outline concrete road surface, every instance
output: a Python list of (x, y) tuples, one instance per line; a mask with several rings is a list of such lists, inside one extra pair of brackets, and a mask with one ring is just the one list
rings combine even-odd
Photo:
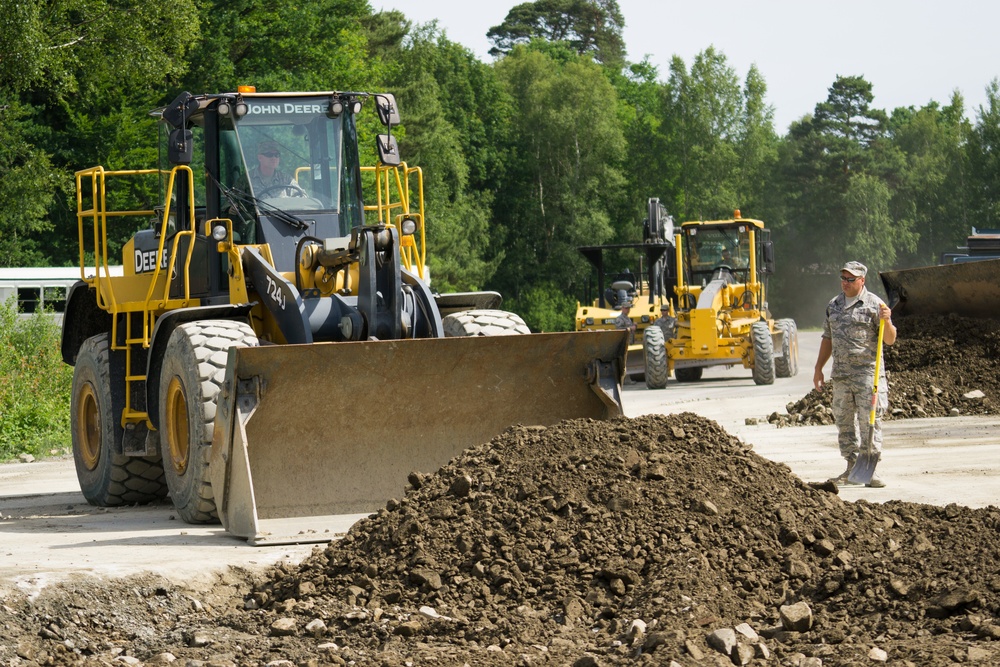
[[(754, 451), (767, 458), (787, 464), (793, 473), (806, 481), (822, 481), (840, 474), (845, 467), (837, 445), (837, 431), (833, 425), (777, 428), (765, 421), (772, 412), (786, 413), (786, 404), (802, 399), (812, 388), (812, 377), (820, 339), (818, 332), (800, 332), (799, 374), (792, 378), (778, 379), (770, 386), (754, 386), (750, 371), (739, 367), (707, 369), (701, 383), (687, 384), (670, 380), (664, 390), (648, 390), (644, 384), (625, 386), (626, 416), (690, 411), (715, 420), (730, 433), (753, 445)], [(941, 418), (888, 421), (883, 424), (883, 459), (877, 473), (888, 485), (883, 489), (847, 486), (840, 490), (846, 500), (862, 498), (875, 502), (893, 499), (939, 505), (954, 503), (976, 508), (1000, 504), (1000, 417), (947, 417)], [(746, 425), (746, 417), (759, 417), (760, 425)], [(829, 363), (824, 371), (829, 378)]]
[[(0, 592), (12, 586), (31, 592), (48, 583), (77, 575), (121, 576), (150, 570), (178, 583), (198, 587), (208, 583), (228, 566), (262, 567), (283, 559), (302, 560), (314, 545), (252, 547), (226, 534), (220, 526), (191, 526), (179, 520), (169, 504), (111, 509), (89, 507), (80, 493), (71, 458), (0, 466)], [(643, 384), (627, 386), (623, 397), (627, 416), (689, 411), (711, 418), (731, 433), (747, 441), (760, 455), (786, 464), (805, 481), (820, 481), (842, 472), (833, 426), (775, 428), (762, 420), (773, 411), (784, 412), (786, 403), (802, 398), (809, 390), (820, 334), (800, 333), (800, 374), (794, 378), (776, 380), (774, 386), (755, 386), (747, 369), (709, 369), (700, 383), (679, 384), (671, 380), (665, 390), (647, 390)], [(888, 484), (886, 489), (845, 488), (840, 492), (845, 499), (865, 498), (872, 501), (895, 499), (943, 505), (953, 503), (976, 507), (1000, 504), (1000, 418), (959, 417), (890, 422), (885, 425), (885, 454), (879, 472)], [(746, 426), (746, 417), (761, 417), (761, 425)]]

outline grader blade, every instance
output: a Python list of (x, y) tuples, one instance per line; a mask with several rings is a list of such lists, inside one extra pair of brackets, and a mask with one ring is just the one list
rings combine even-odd
[(569, 333), (332, 343), (234, 348), (229, 353), (227, 376), (218, 401), (210, 474), (219, 516), (226, 530), (257, 545), (328, 541), (343, 533), (354, 521), (383, 507), (389, 498), (402, 498), (410, 471), (432, 473), (466, 448), (486, 442), (513, 424), (548, 425), (570, 418), (607, 419), (622, 415), (621, 394), (626, 343), (624, 330)]
[(901, 315), (945, 315), (953, 313), (964, 317), (977, 318), (994, 318), (1000, 316), (1000, 258), (979, 261), (939, 265), (879, 273), (889, 301), (894, 313)]

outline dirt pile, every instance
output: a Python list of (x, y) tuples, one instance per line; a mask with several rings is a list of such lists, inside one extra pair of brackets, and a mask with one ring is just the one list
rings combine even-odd
[[(897, 324), (898, 336), (895, 345), (885, 347), (884, 360), (890, 392), (889, 419), (995, 414), (1000, 407), (1000, 320), (971, 319), (954, 316), (911, 316), (900, 319)], [(801, 399), (786, 406), (786, 414), (772, 413), (767, 420), (778, 426), (832, 424), (832, 389), (827, 385), (822, 393), (813, 390)], [(811, 372), (811, 366), (804, 364), (801, 372)]]
[(7, 598), (0, 607), (0, 664), (155, 664), (177, 657), (180, 664), (537, 665), (694, 664), (867, 665), (886, 656), (893, 664), (944, 665), (959, 661), (1000, 662), (1000, 510), (841, 501), (838, 495), (805, 485), (784, 466), (762, 458), (710, 420), (686, 413), (601, 422), (580, 419), (548, 428), (516, 427), (457, 458), (435, 474), (411, 474), (411, 491), (353, 527), (345, 539), (322, 548), (298, 565), (285, 565), (258, 576), (230, 574), (220, 589), (197, 598), (153, 580), (124, 581), (106, 589), (47, 589), (35, 601)]

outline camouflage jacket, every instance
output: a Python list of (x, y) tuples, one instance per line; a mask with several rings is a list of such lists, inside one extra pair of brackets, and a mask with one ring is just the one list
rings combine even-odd
[[(833, 365), (830, 378), (846, 378), (872, 376), (876, 360), (880, 306), (883, 302), (880, 298), (865, 288), (861, 292), (857, 301), (851, 306), (846, 305), (847, 298), (842, 292), (828, 303), (822, 336), (831, 340)], [(884, 364), (880, 371), (880, 378), (884, 378)]]
[(665, 340), (673, 339), (676, 335), (676, 325), (677, 319), (668, 315), (663, 315), (655, 320), (654, 325), (660, 327), (664, 334)]
[(615, 326), (620, 329), (630, 329), (628, 344), (634, 344), (634, 338), (635, 324), (631, 319), (623, 314), (619, 314), (614, 321)]

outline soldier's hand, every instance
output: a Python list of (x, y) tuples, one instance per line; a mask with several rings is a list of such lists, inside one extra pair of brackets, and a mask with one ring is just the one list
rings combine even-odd
[(891, 319), (892, 312), (890, 308), (884, 304), (880, 304), (880, 320), (887, 320)]
[(817, 369), (814, 371), (813, 384), (814, 382), (814, 387), (818, 392), (822, 392), (825, 383), (824, 379), (824, 375), (822, 369)]

